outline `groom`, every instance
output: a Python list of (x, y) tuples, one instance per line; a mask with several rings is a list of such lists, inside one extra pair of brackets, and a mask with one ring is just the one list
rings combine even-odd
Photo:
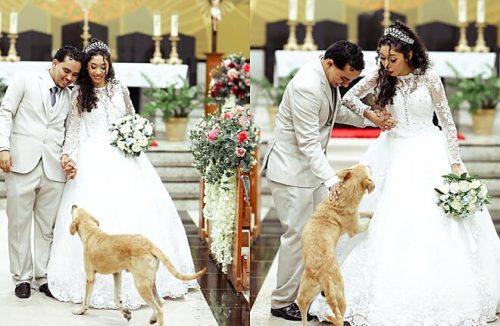
[(295, 302), (303, 269), (303, 262), (300, 238), (303, 228), (316, 207), (328, 194), (330, 188), (330, 198), (335, 198), (338, 180), (325, 155), (334, 122), (353, 125), (360, 127), (364, 127), (364, 119), (341, 105), (341, 98), (338, 87), (347, 87), (350, 82), (359, 77), (361, 71), (364, 67), (363, 53), (358, 46), (346, 41), (339, 41), (329, 46), (323, 56), (303, 66), (288, 84), (279, 107), (273, 139), (269, 144), (269, 150), (264, 159), (263, 170), (267, 170), (266, 174), (277, 212), (284, 231), (280, 242), (276, 290), (272, 292), (271, 311), (272, 315), (289, 320), (301, 320), (300, 312)]
[[(40, 291), (52, 297), (47, 285), (46, 270), (50, 254), (54, 225), (61, 196), (66, 179), (74, 175), (74, 161), (65, 162), (64, 170), (60, 163), (65, 129), (65, 120), (70, 110), (70, 98), (71, 90), (67, 87), (76, 80), (81, 68), (82, 53), (73, 46), (65, 46), (57, 51), (51, 64), (51, 68), (40, 73), (20, 76), (9, 86), (0, 107), (0, 169), (4, 172), (7, 192), (7, 205), (10, 270), (15, 284), (15, 295), (20, 298), (29, 298), (31, 293), (30, 287), (33, 275)], [(31, 249), (31, 222), (34, 221), (34, 245), (35, 255), (33, 268)]]

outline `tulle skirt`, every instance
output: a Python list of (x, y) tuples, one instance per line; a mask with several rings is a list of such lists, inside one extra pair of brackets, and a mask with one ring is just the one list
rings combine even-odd
[[(337, 247), (337, 251), (345, 286), (347, 309), (344, 317), (352, 326), (365, 325), (376, 326), (435, 325), (486, 325), (487, 320), (494, 319), (500, 303), (500, 242), (487, 208), (464, 220), (459, 220), (446, 216), (436, 204), (437, 200), (434, 188), (442, 183), (441, 175), (452, 173), (445, 139), (440, 130), (430, 134), (400, 139), (384, 132), (371, 146), (360, 162), (371, 166), (376, 189), (362, 201), (361, 210), (370, 210), (374, 212), (368, 231), (353, 238), (342, 237)], [(318, 296), (311, 306), (311, 313), (323, 321), (326, 315), (333, 315), (322, 296)]]
[[(83, 252), (82, 243), (78, 235), (71, 236), (69, 230), (71, 219), (71, 206), (75, 204), (87, 210), (99, 220), (101, 230), (110, 234), (142, 234), (158, 246), (169, 258), (178, 271), (185, 273), (194, 273), (194, 266), (186, 234), (183, 225), (171, 198), (147, 157), (143, 154), (136, 158), (126, 157), (121, 151), (104, 141), (89, 139), (80, 144), (77, 164), (78, 173), (75, 179), (67, 182), (62, 198), (54, 231), (54, 239), (48, 269), (48, 280), (50, 290), (56, 299), (63, 301), (81, 302), (85, 291), (85, 276), (83, 264)], [(197, 287), (197, 281), (184, 282), (173, 277), (160, 262), (156, 281), (158, 292), (163, 297), (179, 297), (186, 293), (189, 288)], [(113, 275), (97, 274), (90, 305), (95, 308), (116, 308), (113, 298), (114, 292)], [(135, 287), (132, 275), (124, 271), (122, 275), (122, 300), (124, 305), (134, 309), (144, 304)]]

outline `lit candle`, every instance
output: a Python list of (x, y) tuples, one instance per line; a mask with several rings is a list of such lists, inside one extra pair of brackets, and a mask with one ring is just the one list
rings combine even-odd
[(17, 12), (13, 10), (10, 15), (10, 20), (9, 33), (13, 34), (17, 34)]
[(153, 35), (156, 36), (161, 36), (161, 17), (159, 13), (155, 13), (153, 17)]
[(178, 35), (178, 16), (176, 12), (173, 12), (171, 16), (171, 31), (170, 36), (175, 37), (179, 36)]
[(477, 23), (484, 23), (485, 21), (485, 1), (483, 0), (478, 0), (477, 3)]
[(466, 9), (467, 5), (466, 0), (458, 0), (458, 19), (459, 23), (466, 23), (467, 19), (467, 11), (466, 13), (467, 7)]
[(306, 3), (306, 21), (310, 21), (308, 22), (314, 21), (314, 20), (315, 0), (307, 0)]
[(298, 15), (298, 0), (289, 0), (289, 20), (292, 21), (297, 21)]

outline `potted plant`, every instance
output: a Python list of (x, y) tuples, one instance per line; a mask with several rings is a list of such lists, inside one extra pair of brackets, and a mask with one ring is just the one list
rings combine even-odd
[(259, 86), (263, 91), (263, 93), (269, 104), (268, 104), (267, 108), (269, 117), (269, 122), (272, 129), (275, 125), (275, 120), (278, 110), (279, 105), (281, 101), (286, 88), (289, 82), (294, 76), (297, 73), (298, 69), (293, 69), (295, 70), (290, 71), (288, 75), (278, 80), (278, 83), (276, 87), (273, 86), (265, 76), (263, 79), (257, 80), (252, 80), (252, 83)]
[(156, 87), (148, 80), (152, 87), (145, 94), (150, 97), (151, 101), (145, 104), (143, 112), (143, 116), (154, 116), (157, 111), (161, 111), (165, 125), (167, 136), (167, 140), (174, 141), (181, 141), (185, 139), (185, 133), (187, 125), (189, 113), (200, 104), (198, 97), (198, 86), (190, 86), (185, 80), (180, 88), (174, 85), (170, 85), (164, 88), (160, 88)]
[(449, 97), (449, 104), (451, 108), (457, 108), (462, 103), (466, 101), (469, 103), (469, 111), (472, 115), (473, 125), (473, 133), (479, 135), (487, 135), (491, 134), (492, 128), (496, 113), (496, 106), (500, 100), (500, 78), (493, 68), (490, 76), (484, 77), (481, 73), (471, 78), (466, 78), (461, 76), (457, 69), (450, 65), (456, 76), (456, 80), (450, 84), (456, 87), (456, 91)]

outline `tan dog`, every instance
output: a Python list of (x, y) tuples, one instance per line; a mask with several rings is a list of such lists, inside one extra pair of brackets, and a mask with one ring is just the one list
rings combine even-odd
[(163, 325), (163, 301), (158, 294), (155, 283), (156, 275), (160, 260), (172, 275), (181, 280), (187, 281), (199, 278), (206, 272), (206, 268), (194, 274), (186, 275), (179, 273), (174, 267), (166, 255), (149, 240), (142, 235), (110, 235), (103, 232), (98, 228), (99, 224), (98, 220), (82, 208), (72, 205), (72, 222), (70, 226), (71, 236), (78, 232), (83, 244), (84, 264), (86, 276), (86, 284), (85, 295), (81, 306), (73, 311), (74, 314), (84, 314), (88, 308), (96, 273), (107, 274), (113, 274), (115, 288), (114, 299), (115, 303), (127, 320), (131, 320), (131, 312), (121, 304), (121, 273), (123, 269), (132, 273), (137, 290), (146, 303), (152, 307), (154, 311), (149, 324), (157, 323), (161, 326)]
[(342, 326), (346, 306), (344, 295), (344, 284), (336, 256), (336, 245), (341, 235), (346, 233), (351, 237), (368, 229), (368, 223), (360, 225), (359, 220), (358, 208), (362, 198), (366, 191), (370, 193), (375, 189), (375, 183), (370, 179), (369, 168), (359, 164), (336, 173), (342, 180), (342, 189), (337, 200), (331, 201), (327, 198), (318, 206), (313, 215), (304, 228), (302, 235), (302, 245), (305, 267), (301, 280), (297, 301), (302, 317), (303, 326), (307, 324), (305, 317), (312, 300), (323, 290), (328, 304), (336, 316), (327, 318), (336, 326)]

